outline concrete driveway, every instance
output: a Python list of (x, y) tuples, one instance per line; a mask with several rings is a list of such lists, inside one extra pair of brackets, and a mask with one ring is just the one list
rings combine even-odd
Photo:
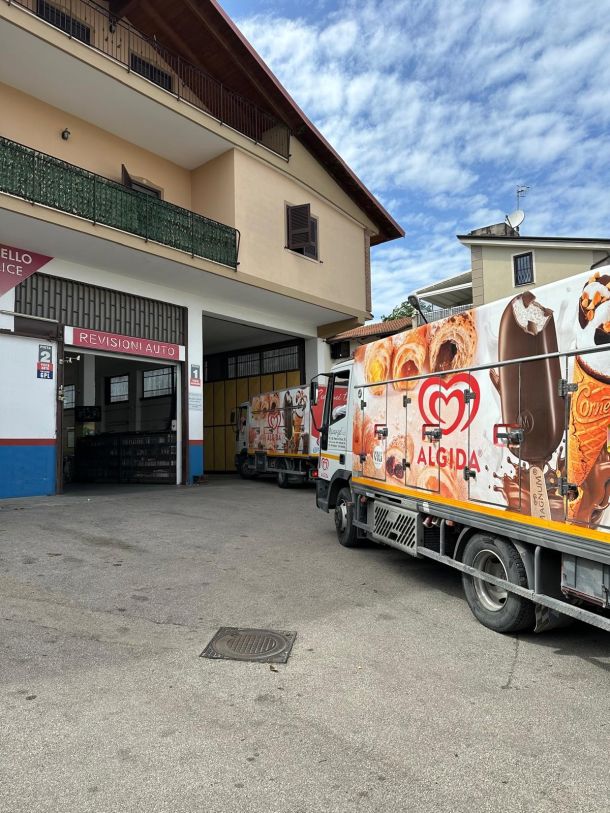
[[(280, 490), (272, 483), (219, 478), (192, 490), (166, 487), (99, 489), (61, 497), (0, 503), (0, 716), (0, 809), (5, 813), (253, 811), (287, 813), (346, 811), (469, 812), (607, 810), (610, 793), (608, 761), (610, 738), (610, 636), (582, 625), (540, 636), (503, 637), (486, 630), (470, 616), (456, 572), (379, 547), (345, 551), (336, 542), (331, 518), (315, 510), (312, 489)], [(299, 632), (291, 657), (286, 666), (205, 660), (198, 656), (219, 626), (269, 627)]]

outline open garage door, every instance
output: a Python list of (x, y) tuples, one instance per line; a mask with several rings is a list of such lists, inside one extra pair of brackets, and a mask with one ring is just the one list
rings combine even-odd
[(305, 371), (304, 344), (302, 339), (254, 327), (205, 316), (203, 329), (204, 345), (204, 404), (205, 472), (229, 472), (235, 470), (235, 451), (236, 447), (235, 426), (230, 418), (240, 404), (257, 394), (298, 386), (304, 382)]

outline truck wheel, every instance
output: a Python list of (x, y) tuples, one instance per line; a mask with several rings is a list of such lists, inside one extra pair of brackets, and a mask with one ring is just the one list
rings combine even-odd
[[(534, 604), (526, 599), (490, 583), (464, 573), (462, 577), (463, 588), (469, 605), (474, 615), (484, 626), (501, 633), (511, 633), (533, 628), (535, 621), (535, 611)], [(463, 563), (495, 577), (504, 579), (522, 587), (527, 587), (527, 577), (524, 565), (516, 549), (507, 541), (485, 534), (475, 534), (468, 541), (464, 550)]]
[(244, 457), (239, 466), (239, 472), (240, 476), (244, 479), (253, 479), (256, 477), (256, 473), (249, 465), (247, 457)]
[(284, 489), (289, 488), (292, 484), (291, 480), (286, 471), (280, 470), (277, 474), (277, 483), (279, 487)]
[(340, 489), (337, 495), (334, 516), (337, 535), (340, 544), (345, 547), (356, 547), (358, 544), (357, 531), (353, 524), (353, 500), (350, 488), (344, 487)]

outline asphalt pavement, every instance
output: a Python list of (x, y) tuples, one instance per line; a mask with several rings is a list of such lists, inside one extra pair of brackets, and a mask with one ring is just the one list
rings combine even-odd
[[(133, 813), (234, 813), (330, 813), (334, 811), (392, 811), (482, 813), (602, 811), (610, 809), (610, 635), (582, 624), (540, 635), (500, 636), (477, 624), (462, 596), (459, 573), (377, 545), (348, 551), (337, 544), (332, 519), (316, 509), (311, 488), (279, 489), (272, 483), (220, 477), (193, 488), (152, 487), (90, 488), (52, 498), (0, 501), (0, 810), (4, 813)], [(200, 654), (220, 625), (297, 631), (297, 638), (288, 664), (277, 666), (200, 658)]]

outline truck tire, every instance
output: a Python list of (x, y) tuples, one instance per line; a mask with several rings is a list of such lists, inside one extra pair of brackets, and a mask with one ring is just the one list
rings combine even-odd
[(292, 481), (289, 475), (286, 471), (281, 470), (277, 472), (277, 483), (279, 487), (285, 489), (291, 487)]
[[(535, 621), (535, 608), (532, 602), (522, 597), (470, 575), (462, 573), (462, 582), (467, 601), (473, 614), (484, 626), (501, 633), (512, 633), (533, 628)], [(523, 587), (527, 587), (527, 577), (524, 565), (515, 547), (507, 541), (482, 533), (473, 535), (467, 542), (463, 557), (464, 564)]]
[(249, 465), (247, 457), (244, 457), (241, 461), (239, 465), (239, 473), (242, 478), (247, 480), (256, 478), (256, 473)]
[(349, 548), (358, 546), (359, 542), (357, 535), (357, 530), (353, 524), (353, 500), (351, 490), (347, 487), (343, 487), (338, 492), (334, 511), (335, 525), (338, 539), (341, 545)]

